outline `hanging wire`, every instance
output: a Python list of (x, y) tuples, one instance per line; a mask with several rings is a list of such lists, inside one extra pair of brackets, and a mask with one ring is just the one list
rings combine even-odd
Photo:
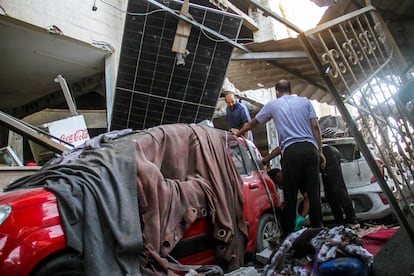
[[(105, 0), (99, 0), (99, 1), (120, 12), (131, 16), (146, 16), (154, 14), (160, 12), (168, 12), (163, 9), (159, 9), (155, 10), (145, 13), (141, 13), (129, 12), (125, 10), (121, 9), (110, 3)], [(208, 34), (204, 30), (200, 28), (201, 33), (203, 33), (206, 38), (214, 42), (222, 43), (227, 41), (223, 39), (217, 39), (213, 37)], [(228, 39), (235, 42), (244, 40), (249, 41), (253, 40), (252, 39), (246, 38), (244, 39), (230, 38)], [(94, 0), (93, 9), (95, 12), (97, 8), (96, 5), (96, 0)], [(194, 18), (191, 19), (199, 25), (203, 25)], [(175, 10), (174, 10), (178, 15), (181, 11)]]

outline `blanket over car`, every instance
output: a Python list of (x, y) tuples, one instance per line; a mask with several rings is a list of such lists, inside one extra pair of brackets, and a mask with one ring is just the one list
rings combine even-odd
[(98, 275), (104, 273), (110, 275), (164, 274), (168, 268), (160, 260), (171, 252), (187, 230), (196, 219), (208, 214), (214, 226), (213, 235), (218, 242), (216, 253), (217, 262), (230, 270), (237, 268), (243, 263), (243, 256), (247, 241), (247, 229), (243, 214), (242, 181), (229, 154), (228, 147), (237, 144), (237, 138), (225, 131), (203, 126), (183, 124), (170, 124), (135, 132), (124, 130), (100, 135), (61, 157), (53, 159), (36, 174), (21, 179), (9, 185), (8, 190), (24, 187), (43, 186), (55, 193), (68, 245), (84, 255), (85, 263), (85, 274), (90, 275)]

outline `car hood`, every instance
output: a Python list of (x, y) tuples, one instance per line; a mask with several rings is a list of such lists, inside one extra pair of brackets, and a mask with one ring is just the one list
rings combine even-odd
[[(351, 195), (359, 194), (364, 193), (377, 193), (382, 192), (382, 190), (380, 186), (377, 182), (375, 182), (373, 183), (358, 187), (351, 187), (353, 188), (347, 187), (348, 194)], [(321, 189), (321, 197), (324, 198), (325, 196), (325, 194), (323, 189)]]
[(15, 210), (28, 207), (28, 206), (40, 204), (49, 201), (56, 201), (55, 195), (51, 192), (43, 188), (32, 188), (28, 189), (21, 189), (15, 190), (8, 192), (6, 192), (0, 195), (0, 204), (6, 204), (11, 206)]
[(368, 185), (360, 186), (361, 187), (348, 188), (348, 192), (349, 194), (364, 193), (374, 192), (375, 193), (382, 192), (382, 190), (380, 186), (377, 182), (375, 182)]

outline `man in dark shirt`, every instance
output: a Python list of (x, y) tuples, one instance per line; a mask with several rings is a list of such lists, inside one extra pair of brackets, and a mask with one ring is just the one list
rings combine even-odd
[(357, 220), (352, 202), (347, 191), (342, 172), (339, 150), (333, 146), (327, 145), (323, 145), (323, 152), (326, 159), (326, 168), (322, 170), (322, 177), (324, 188), (326, 198), (331, 209), (336, 223), (339, 224), (347, 224), (353, 228), (358, 228), (359, 224)]
[[(243, 126), (251, 120), (251, 118), (247, 107), (237, 100), (233, 92), (227, 91), (225, 94), (225, 101), (227, 105), (226, 112), (226, 118), (230, 129), (233, 133), (235, 130), (240, 130)], [(251, 131), (247, 131), (245, 137), (247, 138), (253, 142), (253, 136)]]

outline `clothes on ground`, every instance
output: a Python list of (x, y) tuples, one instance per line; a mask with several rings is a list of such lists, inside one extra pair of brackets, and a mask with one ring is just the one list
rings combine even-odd
[(398, 231), (400, 227), (394, 227), (388, 228), (384, 226), (379, 226), (373, 229), (372, 228), (369, 232), (361, 233), (360, 235), (363, 242), (364, 246), (367, 250), (369, 252), (375, 256), (382, 248), (389, 239)]
[(359, 259), (368, 266), (373, 263), (373, 255), (362, 246), (362, 242), (355, 230), (344, 226), (339, 226), (331, 228), (319, 228), (303, 229), (293, 233), (288, 236), (274, 253), (269, 264), (265, 266), (265, 276), (288, 275), (317, 275), (318, 268), (321, 263), (341, 257), (351, 257)]

